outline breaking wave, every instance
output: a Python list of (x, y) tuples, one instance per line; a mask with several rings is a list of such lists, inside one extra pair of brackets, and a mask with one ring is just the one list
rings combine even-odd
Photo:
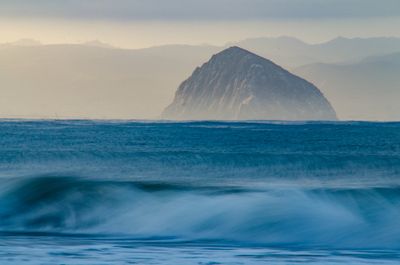
[(100, 180), (87, 179), (79, 177), (47, 176), (39, 176), (30, 178), (14, 178), (10, 180), (3, 179), (0, 191), (0, 230), (2, 234), (21, 234), (37, 233), (67, 235), (80, 235), (114, 237), (127, 237), (133, 239), (171, 241), (208, 241), (275, 246), (308, 246), (346, 248), (400, 248), (400, 187), (364, 188), (248, 188), (237, 186), (226, 187), (218, 186), (197, 186), (149, 182)]

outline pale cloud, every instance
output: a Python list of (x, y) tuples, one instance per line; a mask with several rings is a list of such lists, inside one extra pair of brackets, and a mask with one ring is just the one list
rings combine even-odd
[(254, 20), (277, 19), (303, 19), (346, 18), (391, 17), (400, 17), (400, 0), (273, 0), (146, 0), (25, 0), (0, 0), (0, 17), (22, 17), (75, 19), (102, 20)]

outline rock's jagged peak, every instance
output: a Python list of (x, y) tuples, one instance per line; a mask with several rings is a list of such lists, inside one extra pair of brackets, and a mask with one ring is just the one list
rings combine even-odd
[(227, 57), (232, 57), (232, 58), (240, 56), (241, 57), (246, 57), (250, 58), (267, 60), (267, 59), (262, 57), (247, 50), (237, 46), (232, 46), (214, 55), (213, 56), (211, 60), (213, 59)]
[(255, 54), (249, 51), (238, 46), (232, 46), (220, 52), (219, 54), (227, 54), (238, 53), (247, 54), (251, 54), (255, 55)]
[(276, 64), (270, 60), (254, 53), (242, 48), (238, 46), (232, 46), (212, 56), (209, 62), (205, 64), (212, 64), (219, 63), (237, 65), (243, 65), (247, 64), (250, 65), (254, 64), (267, 65), (271, 68), (275, 68), (276, 70), (285, 71), (286, 73), (286, 70), (280, 66)]

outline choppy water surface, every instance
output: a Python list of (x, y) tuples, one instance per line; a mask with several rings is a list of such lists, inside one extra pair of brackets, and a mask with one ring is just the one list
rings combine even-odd
[(327, 123), (229, 122), (199, 122), (181, 123), (98, 121), (0, 121), (0, 264), (272, 264), (399, 264), (400, 258), (400, 123), (371, 123), (349, 122)]

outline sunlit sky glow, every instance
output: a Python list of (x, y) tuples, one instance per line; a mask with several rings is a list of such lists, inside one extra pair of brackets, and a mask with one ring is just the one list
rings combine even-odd
[(37, 39), (45, 43), (74, 43), (97, 39), (118, 46), (128, 48), (136, 48), (175, 43), (194, 44), (209, 44), (220, 45), (229, 42), (251, 37), (272, 37), (285, 35), (297, 37), (309, 42), (321, 42), (339, 36), (351, 37), (400, 36), (400, 1), (396, 0), (377, 1), (373, 0), (205, 0), (201, 1), (187, 0), (112, 0), (39, 0), (35, 1), (23, 0), (6, 0), (0, 2), (0, 42), (10, 42), (23, 38)]

